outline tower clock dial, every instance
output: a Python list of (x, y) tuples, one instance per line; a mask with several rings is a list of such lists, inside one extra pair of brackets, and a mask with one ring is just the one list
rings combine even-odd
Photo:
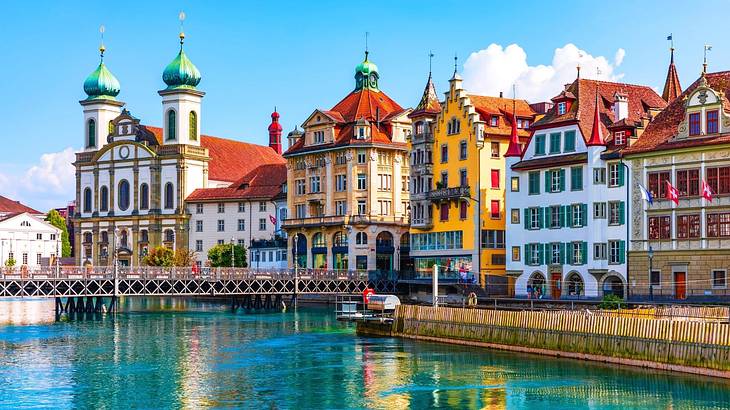
[(373, 87), (377, 87), (377, 78), (375, 74), (371, 74), (370, 77), (370, 86)]

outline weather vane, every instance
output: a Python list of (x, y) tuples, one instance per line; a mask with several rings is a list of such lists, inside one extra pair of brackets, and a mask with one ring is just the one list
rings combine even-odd
[(184, 31), (184, 21), (186, 17), (186, 15), (184, 11), (180, 11), (179, 15), (180, 27), (180, 35), (179, 33), (181, 48), (184, 41), (185, 36)]
[(429, 73), (431, 73), (432, 69), (432, 59), (434, 56), (433, 52), (431, 51), (429, 51)]
[(100, 57), (102, 58), (103, 61), (104, 51), (105, 53), (104, 38), (105, 26), (103, 25), (102, 24), (99, 28), (100, 36), (101, 40), (99, 49), (100, 53)]

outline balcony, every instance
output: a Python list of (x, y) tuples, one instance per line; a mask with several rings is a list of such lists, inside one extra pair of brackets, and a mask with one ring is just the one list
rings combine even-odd
[(411, 170), (413, 174), (428, 175), (433, 175), (433, 163), (431, 162), (422, 162), (424, 163), (420, 163), (411, 165)]
[(455, 200), (471, 197), (470, 190), (470, 186), (459, 186), (461, 187), (441, 188), (435, 189), (427, 193), (427, 197), (432, 201)]
[(433, 227), (433, 222), (432, 218), (426, 218), (413, 218), (411, 221), (411, 228), (423, 230), (427, 230)]
[(178, 155), (195, 156), (208, 157), (208, 150), (205, 148), (191, 145), (181, 144), (172, 144), (170, 145), (163, 145), (158, 147), (157, 150), (158, 155), (163, 156)]
[(409, 223), (409, 218), (401, 216), (389, 216), (367, 215), (351, 215), (348, 219), (348, 223), (352, 225), (386, 224), (407, 226)]
[(282, 225), (282, 229), (302, 228), (306, 227), (329, 226), (344, 225), (346, 218), (344, 215), (336, 215), (334, 216), (321, 216), (301, 218), (293, 218), (285, 220)]
[(433, 143), (434, 141), (434, 137), (432, 133), (430, 132), (423, 132), (421, 133), (417, 133), (412, 135), (412, 144), (424, 142), (425, 143)]

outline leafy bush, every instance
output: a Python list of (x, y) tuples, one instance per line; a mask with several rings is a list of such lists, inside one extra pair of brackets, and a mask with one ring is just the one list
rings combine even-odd
[(618, 296), (614, 295), (606, 295), (603, 299), (601, 304), (598, 305), (600, 309), (610, 310), (614, 310), (624, 308), (626, 308), (626, 304), (624, 303), (623, 299)]
[(246, 250), (244, 247), (237, 245), (221, 244), (213, 247), (208, 251), (208, 259), (212, 267), (231, 267), (231, 249), (234, 248), (235, 263), (235, 267), (247, 267)]
[(163, 246), (159, 246), (152, 249), (143, 259), (143, 263), (148, 266), (167, 267), (173, 266), (174, 262), (174, 251), (167, 247)]

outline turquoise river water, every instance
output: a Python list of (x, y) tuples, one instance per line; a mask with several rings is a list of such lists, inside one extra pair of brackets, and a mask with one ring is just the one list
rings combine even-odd
[(283, 408), (429, 408), (552, 409), (677, 409), (730, 408), (730, 383), (720, 380), (577, 361), (387, 338), (356, 337), (353, 327), (336, 321), (330, 309), (300, 308), (297, 312), (254, 314), (230, 311), (225, 305), (195, 301), (126, 299), (119, 314), (80, 320), (54, 322), (52, 301), (0, 301), (0, 408), (198, 408), (202, 407)]

